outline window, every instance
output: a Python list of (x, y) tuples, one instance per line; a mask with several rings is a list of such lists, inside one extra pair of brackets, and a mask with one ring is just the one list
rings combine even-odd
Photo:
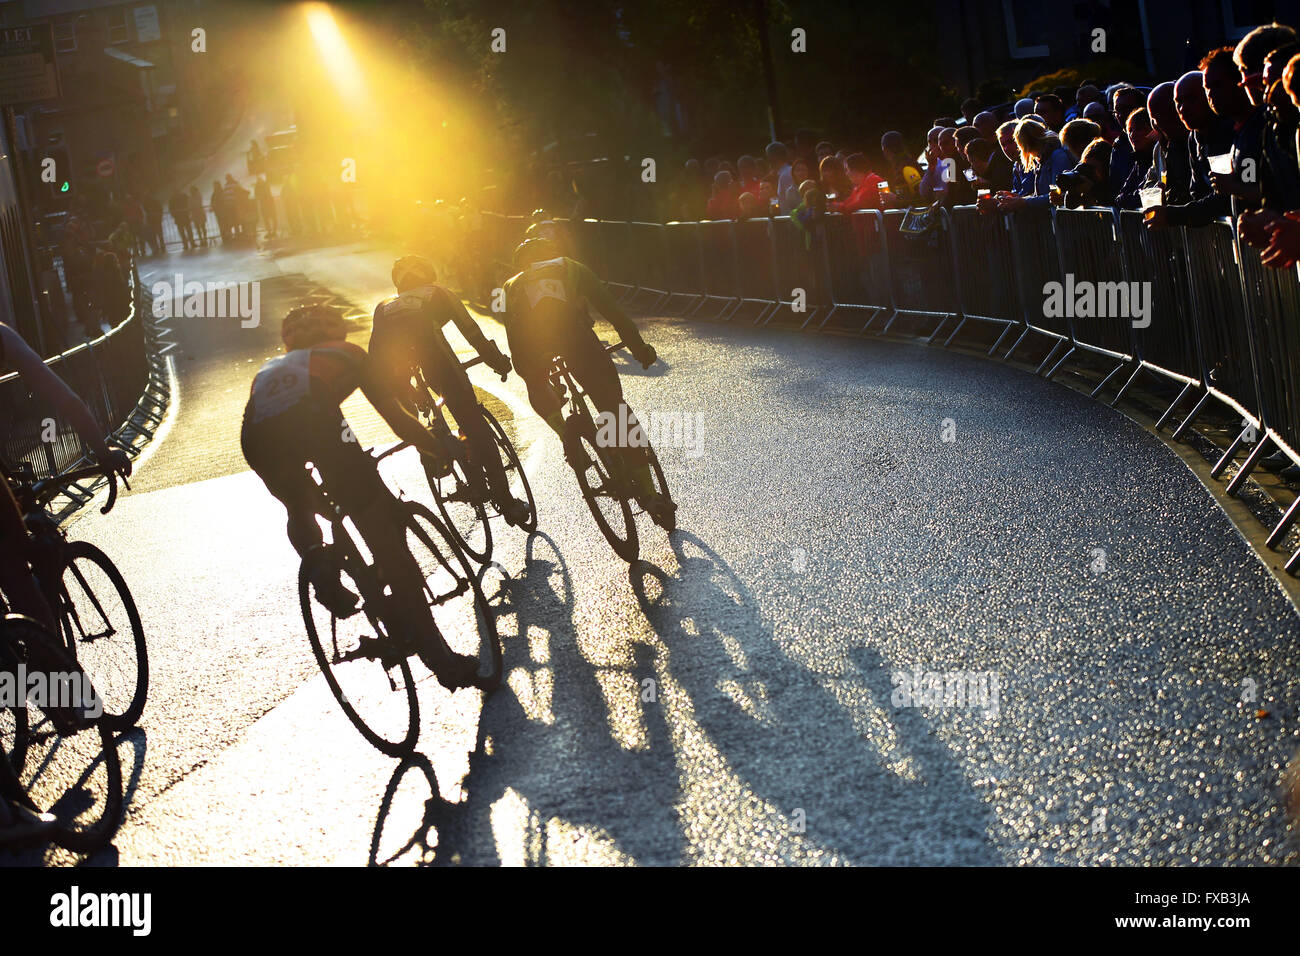
[(1270, 0), (1222, 0), (1222, 5), (1225, 33), (1226, 37), (1232, 41), (1240, 40), (1254, 27), (1274, 21), (1276, 17), (1276, 4)]
[(127, 13), (125, 8), (119, 8), (106, 13), (108, 41), (111, 45), (129, 41), (129, 32), (127, 22)]
[(1008, 39), (1009, 54), (1014, 58), (1036, 58), (1049, 56), (1047, 16), (1049, 5), (1033, 0), (1002, 0)]
[(54, 23), (53, 28), (54, 47), (57, 53), (73, 52), (77, 50), (75, 27), (75, 21), (70, 20), (60, 23)]

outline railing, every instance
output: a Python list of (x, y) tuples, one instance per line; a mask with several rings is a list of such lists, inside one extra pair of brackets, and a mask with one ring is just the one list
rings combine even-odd
[[(567, 253), (591, 263), (628, 305), (651, 293), (654, 307), (670, 314), (710, 317), (854, 334), (884, 333), (902, 322), (931, 342), (974, 344), (1001, 359), (1030, 356), (1039, 374), (1051, 378), (1073, 360), (1100, 367), (1094, 397), (1113, 389), (1115, 405), (1142, 376), (1167, 385), (1172, 396), (1156, 423), (1179, 439), (1212, 402), (1241, 419), (1240, 432), (1211, 470), (1216, 477), (1249, 448), (1227, 488), (1234, 495), (1267, 451), (1276, 449), (1300, 466), (1300, 272), (1263, 268), (1257, 251), (1242, 245), (1226, 219), (1204, 228), (1148, 231), (1137, 213), (1106, 208), (1033, 210), (1004, 215), (982, 215), (972, 206), (939, 211), (935, 227), (920, 236), (900, 233), (903, 211), (830, 214), (810, 230), (800, 230), (788, 217), (712, 222), (635, 223), (591, 220), (565, 224)], [(527, 223), (518, 217), (486, 216), (503, 245), (493, 245), (499, 270), (510, 260), (510, 247)], [(1300, 511), (1300, 497), (1271, 529), (1269, 547), (1280, 545)], [(1059, 283), (1060, 310), (1047, 308), (1049, 283)], [(1087, 285), (1092, 310), (1068, 307)], [(1300, 570), (1299, 549), (1285, 566), (1293, 575)]]
[[(135, 455), (161, 422), (169, 400), (169, 380), (148, 294), (132, 268), (129, 278), (132, 305), (129, 315), (108, 332), (47, 359), (45, 363), (69, 385), (86, 404), (105, 435), (111, 435), (117, 445)], [(0, 458), (11, 467), (26, 461), (41, 478), (60, 475), (86, 464), (90, 457), (72, 426), (30, 390), (16, 373), (0, 376)], [(94, 495), (97, 483), (69, 485), (65, 491), (67, 506), (57, 516), (74, 509)]]

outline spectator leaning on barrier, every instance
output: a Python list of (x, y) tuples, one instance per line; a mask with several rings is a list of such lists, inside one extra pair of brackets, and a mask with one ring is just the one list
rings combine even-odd
[(829, 205), (832, 201), (844, 199), (853, 190), (853, 185), (849, 178), (842, 161), (832, 154), (828, 154), (821, 160), (818, 170), (818, 177)]
[(715, 175), (713, 183), (713, 194), (706, 205), (706, 217), (711, 220), (732, 220), (738, 217), (739, 211), (734, 182), (732, 175), (729, 171), (720, 169)]
[(1099, 137), (1082, 150), (1080, 162), (1073, 169), (1062, 173), (1057, 181), (1061, 191), (1053, 196), (1060, 196), (1060, 205), (1068, 208), (1079, 208), (1093, 206), (1112, 206), (1114, 197), (1108, 182), (1111, 147), (1104, 138)]
[(978, 177), (979, 188), (988, 188), (995, 192), (1012, 192), (1012, 166), (1000, 147), (989, 141), (981, 138), (971, 141), (967, 147), (967, 156), (972, 168)]
[(1008, 161), (1011, 170), (1009, 191), (1018, 196), (1030, 196), (1033, 191), (1033, 177), (1025, 167), (1015, 137), (1015, 132), (1018, 121), (1012, 120), (1002, 124), (997, 131), (997, 140), (1003, 155)]
[(782, 211), (787, 213), (784, 203), (787, 190), (797, 186), (793, 178), (793, 170), (788, 158), (788, 151), (785, 145), (777, 140), (766, 146), (765, 152), (771, 166), (777, 177), (776, 188), (776, 196), (782, 203)]
[[(1241, 216), (1239, 223), (1243, 240), (1262, 248), (1261, 260), (1267, 267), (1292, 269), (1300, 259), (1300, 210), (1290, 210), (1280, 214), (1273, 210), (1261, 210), (1255, 213)], [(1300, 54), (1290, 58), (1283, 72), (1282, 86), (1294, 109), (1300, 110)]]
[(1199, 69), (1185, 73), (1175, 84), (1174, 91), (1175, 106), (1183, 124), (1190, 132), (1188, 140), (1189, 166), (1191, 175), (1190, 188), (1193, 200), (1201, 199), (1212, 193), (1210, 157), (1226, 154), (1230, 151), (1234, 134), (1231, 123), (1216, 115), (1210, 108), (1205, 93), (1202, 73)]
[(1260, 176), (1261, 208), (1279, 213), (1300, 209), (1300, 154), (1297, 150), (1297, 137), (1300, 115), (1281, 81), (1287, 65), (1300, 51), (1300, 42), (1292, 41), (1270, 52), (1266, 58), (1264, 73), (1267, 117), (1262, 143)]
[(902, 206), (912, 206), (917, 200), (917, 188), (922, 178), (922, 170), (908, 157), (902, 134), (897, 131), (887, 131), (881, 139), (882, 168), (891, 194), (896, 197)]
[(1015, 139), (1027, 168), (1033, 175), (1033, 194), (1027, 197), (1018, 195), (998, 197), (998, 210), (1004, 212), (1033, 206), (1046, 207), (1050, 202), (1050, 187), (1055, 184), (1058, 176), (1074, 165), (1069, 152), (1061, 145), (1058, 137), (1047, 128), (1033, 120), (1027, 118), (1019, 121), (1015, 133)]
[(742, 193), (747, 192), (757, 196), (759, 191), (759, 174), (756, 161), (753, 156), (745, 155), (739, 158), (737, 165), (738, 188)]
[(1152, 165), (1145, 182), (1145, 186), (1162, 186), (1164, 204), (1183, 205), (1192, 201), (1191, 181), (1192, 177), (1188, 148), (1189, 131), (1180, 118), (1174, 103), (1174, 83), (1167, 81), (1156, 85), (1149, 95), (1147, 107), (1152, 126), (1158, 135)]
[(738, 198), (738, 204), (739, 212), (738, 219), (743, 220), (764, 216), (761, 200), (754, 193), (747, 191), (740, 194)]
[(1065, 124), (1060, 133), (1060, 139), (1076, 164), (1081, 161), (1084, 150), (1095, 140), (1102, 136), (1102, 129), (1098, 124), (1086, 119), (1074, 119)]
[(1144, 97), (1137, 89), (1127, 84), (1120, 84), (1114, 90), (1112, 101), (1114, 105), (1111, 112), (1117, 127), (1117, 135), (1113, 143), (1111, 165), (1109, 180), (1117, 193), (1128, 179), (1135, 165), (1135, 159), (1133, 147), (1128, 135), (1128, 118), (1135, 111), (1144, 106)]
[(1133, 162), (1129, 174), (1121, 184), (1111, 180), (1116, 196), (1116, 205), (1125, 209), (1137, 209), (1140, 205), (1140, 193), (1152, 164), (1158, 135), (1151, 124), (1149, 114), (1145, 107), (1140, 107), (1129, 114), (1126, 124), (1126, 138), (1133, 152)]
[(1233, 60), (1231, 47), (1212, 52), (1203, 62), (1202, 79), (1209, 106), (1217, 116), (1231, 123), (1234, 133), (1232, 151), (1232, 174), (1210, 173), (1214, 193), (1191, 202), (1165, 206), (1147, 213), (1146, 225), (1150, 228), (1182, 225), (1199, 227), (1208, 225), (1219, 217), (1232, 214), (1232, 205), (1226, 190), (1232, 187), (1236, 176), (1245, 172), (1252, 180), (1256, 179), (1262, 142), (1263, 112), (1255, 109), (1241, 83), (1241, 76)]
[(812, 170), (808, 163), (801, 159), (796, 159), (791, 167), (791, 180), (792, 184), (781, 196), (781, 212), (786, 215), (791, 215), (796, 207), (800, 205), (802, 201), (803, 184), (811, 180)]
[(921, 203), (928, 204), (942, 201), (947, 191), (947, 186), (939, 143), (944, 127), (934, 126), (928, 132), (925, 152), (927, 168), (918, 186), (918, 198)]
[(827, 207), (830, 211), (849, 214), (861, 209), (881, 209), (881, 199), (879, 185), (882, 181), (881, 177), (871, 171), (865, 155), (861, 153), (853, 153), (846, 159), (847, 175), (850, 185), (850, 190), (835, 201), (828, 201)]

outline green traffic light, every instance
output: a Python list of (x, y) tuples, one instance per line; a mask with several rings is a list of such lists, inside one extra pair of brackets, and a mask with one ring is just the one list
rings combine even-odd
[(65, 192), (69, 191), (70, 185), (69, 181), (64, 181), (61, 187), (61, 192)]

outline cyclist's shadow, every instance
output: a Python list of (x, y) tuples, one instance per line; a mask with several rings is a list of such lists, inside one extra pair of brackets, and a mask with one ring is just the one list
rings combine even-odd
[[(955, 818), (986, 821), (989, 814), (921, 711), (892, 707), (890, 669), (865, 626), (861, 642), (835, 661), (818, 643), (805, 650), (778, 636), (773, 625), (764, 618), (754, 598), (727, 562), (691, 532), (677, 531), (669, 538), (679, 567), (672, 575), (650, 562), (638, 561), (628, 571), (644, 615), (668, 651), (665, 678), (686, 694), (690, 715), (730, 773), (778, 814), (804, 809), (815, 845), (853, 862), (923, 862), (925, 852), (905, 844), (901, 857), (883, 859), (865, 852), (874, 820), (888, 843), (902, 833), (942, 838), (938, 821)], [(980, 832), (961, 835), (964, 863), (999, 863)], [(788, 863), (803, 859), (801, 850), (783, 856)]]
[[(420, 821), (411, 822), (411, 805), (387, 795), (376, 824), (372, 863), (411, 855), (424, 863), (486, 865), (574, 860), (575, 832), (617, 834), (617, 851), (634, 857), (666, 847), (675, 860), (680, 836), (674, 809), (677, 781), (672, 743), (658, 727), (649, 727), (644, 748), (630, 748), (612, 733), (603, 706), (601, 678), (632, 679), (615, 668), (596, 668), (584, 657), (577, 638), (571, 582), (564, 560), (547, 535), (531, 535), (523, 574), (513, 579), (498, 573), (497, 585), (484, 588), (498, 614), (509, 684), (486, 702), (480, 715), (477, 742), (462, 784), (465, 800), (451, 804), (440, 797), (433, 771), (417, 758), (398, 767), (389, 791), (406, 793), (414, 785), (425, 798)], [(633, 649), (632, 671), (653, 675), (648, 645)], [(550, 842), (553, 836), (562, 842), (558, 858)], [(398, 805), (405, 805), (403, 822), (396, 821)], [(426, 783), (410, 776), (415, 769), (423, 773)], [(636, 826), (620, 827), (631, 816)]]

